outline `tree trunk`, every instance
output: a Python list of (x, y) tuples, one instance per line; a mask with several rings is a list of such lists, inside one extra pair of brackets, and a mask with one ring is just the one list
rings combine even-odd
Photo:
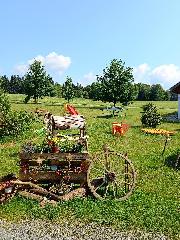
[[(115, 108), (116, 102), (116, 101), (113, 101), (113, 102)], [(115, 111), (114, 109), (113, 112), (113, 116), (114, 118)]]

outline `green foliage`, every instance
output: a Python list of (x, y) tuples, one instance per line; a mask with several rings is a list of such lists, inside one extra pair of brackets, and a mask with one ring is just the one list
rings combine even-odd
[(54, 152), (55, 149), (57, 151), (55, 152), (68, 153), (75, 153), (82, 152), (83, 150), (83, 146), (79, 141), (79, 143), (76, 141), (69, 141), (68, 139), (64, 139), (64, 141), (61, 141), (57, 139), (48, 139), (50, 140), (44, 139), (42, 142), (37, 144), (30, 142), (27, 143), (22, 145), (21, 151), (25, 153), (50, 153)]
[(26, 102), (31, 98), (33, 98), (36, 103), (38, 99), (38, 98), (42, 98), (44, 96), (50, 96), (53, 90), (53, 83), (52, 79), (46, 72), (40, 61), (35, 60), (29, 67), (29, 69), (24, 79), (24, 90), (26, 95), (28, 96), (25, 101)]
[(6, 94), (1, 90), (0, 91), (0, 117), (1, 121), (4, 121), (4, 117), (7, 115), (10, 110), (11, 106), (8, 98)]
[(168, 100), (167, 98), (167, 94), (165, 90), (164, 90), (160, 84), (154, 84), (156, 85), (152, 85), (151, 87), (149, 100), (159, 101)]
[(30, 114), (24, 111), (16, 112), (18, 111), (9, 111), (9, 112), (5, 117), (5, 126), (2, 130), (1, 134), (5, 136), (15, 136), (17, 137), (20, 133), (21, 135), (23, 131), (27, 130), (30, 126), (33, 120), (33, 116)]
[(7, 76), (5, 74), (4, 76), (0, 76), (0, 89), (1, 89), (5, 92), (9, 92), (9, 80)]
[(73, 84), (74, 93), (74, 97), (79, 98), (83, 98), (84, 96), (84, 89), (82, 85), (78, 83), (75, 85)]
[(62, 87), (59, 83), (55, 83), (54, 86), (54, 90), (55, 96), (59, 97), (60, 99), (62, 96)]
[(144, 126), (152, 127), (155, 128), (156, 126), (161, 124), (162, 117), (161, 116), (157, 111), (157, 107), (151, 103), (149, 103), (143, 106), (143, 112), (141, 117), (141, 121)]
[(151, 87), (150, 85), (141, 83), (137, 83), (139, 84), (135, 84), (135, 85), (137, 89), (138, 94), (137, 95), (137, 100), (141, 101), (143, 101), (141, 100), (146, 101), (150, 99), (150, 95)]
[(11, 109), (11, 105), (8, 98), (4, 93), (0, 92), (0, 124), (2, 125), (0, 128), (0, 135), (3, 136), (17, 136), (27, 129), (28, 129), (33, 120), (33, 118), (32, 114), (30, 114), (24, 111), (12, 111)]
[(99, 77), (98, 75), (97, 79), (100, 84), (99, 92), (100, 94), (100, 99), (103, 101), (113, 102), (115, 107), (115, 105), (118, 101), (122, 103), (126, 103), (133, 100), (135, 96), (134, 95), (134, 89), (135, 91), (133, 84), (132, 84), (134, 80), (133, 75), (132, 73), (133, 69), (129, 67), (125, 67), (125, 63), (121, 60), (113, 59), (110, 64), (110, 66), (103, 70), (103, 75)]
[(173, 98), (173, 93), (169, 92), (170, 91), (165, 91), (160, 84), (156, 84), (150, 85), (142, 83), (137, 83), (139, 84), (135, 84), (135, 86), (137, 90), (137, 95), (136, 100), (143, 101), (164, 101), (173, 100), (177, 100), (177, 98)]
[(86, 90), (88, 94), (88, 98), (95, 100), (99, 100), (102, 99), (101, 88), (101, 83), (99, 82), (93, 82), (92, 84), (85, 87), (85, 92)]
[(74, 89), (72, 81), (72, 78), (67, 76), (65, 83), (63, 84), (62, 91), (62, 95), (65, 99), (66, 100), (69, 102), (72, 98), (73, 100), (74, 94)]
[(20, 93), (20, 94), (24, 93), (24, 81), (23, 76), (21, 79), (21, 77), (17, 75), (13, 75), (10, 77), (9, 84), (9, 91), (7, 92), (12, 93)]
[(77, 141), (71, 141), (73, 140), (69, 141), (67, 138), (65, 141), (59, 141), (56, 145), (58, 148), (59, 146), (59, 151), (62, 152), (66, 153), (70, 152), (73, 153), (82, 152), (83, 148), (83, 145), (81, 143), (77, 143)]

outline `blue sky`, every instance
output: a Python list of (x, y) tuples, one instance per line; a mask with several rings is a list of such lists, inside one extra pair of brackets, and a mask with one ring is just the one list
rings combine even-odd
[(178, 0), (67, 0), (7, 0), (0, 3), (0, 28), (1, 34), (0, 43), (0, 75), (24, 74), (29, 66), (35, 58), (40, 59), (43, 63), (48, 73), (53, 77), (54, 81), (61, 83), (65, 81), (66, 76), (72, 77), (74, 83), (78, 82), (84, 85), (88, 84), (95, 80), (97, 74), (102, 74), (103, 69), (107, 66), (113, 58), (122, 59), (126, 66), (133, 67), (135, 82), (142, 82), (151, 84), (160, 83), (166, 89), (180, 81), (180, 1)]

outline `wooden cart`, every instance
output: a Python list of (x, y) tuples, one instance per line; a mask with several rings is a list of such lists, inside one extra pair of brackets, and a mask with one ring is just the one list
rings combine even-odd
[(126, 155), (112, 151), (105, 145), (103, 152), (95, 155), (90, 156), (87, 152), (81, 153), (38, 153), (30, 154), (20, 153), (20, 169), (19, 176), (9, 175), (0, 179), (0, 202), (2, 203), (9, 199), (17, 192), (24, 196), (29, 196), (31, 197), (35, 196), (41, 200), (45, 197), (46, 199), (58, 201), (61, 200), (68, 200), (72, 198), (72, 196), (80, 195), (86, 195), (91, 193), (95, 198), (102, 199), (108, 199), (125, 200), (130, 196), (135, 186), (136, 174), (132, 162), (128, 159)]

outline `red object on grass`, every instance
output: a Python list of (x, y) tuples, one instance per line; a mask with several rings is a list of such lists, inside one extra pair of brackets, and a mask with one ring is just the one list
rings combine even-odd
[(66, 110), (72, 115), (79, 115), (79, 113), (77, 111), (72, 105), (66, 104)]
[(120, 136), (123, 136), (125, 133), (129, 128), (130, 127), (129, 124), (123, 123), (119, 123), (115, 122), (113, 123), (112, 124), (112, 133), (115, 134), (120, 134)]

